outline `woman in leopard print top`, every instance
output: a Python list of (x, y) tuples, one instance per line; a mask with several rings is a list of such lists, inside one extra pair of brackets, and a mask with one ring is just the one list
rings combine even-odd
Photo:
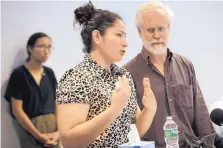
[(130, 125), (135, 122), (141, 137), (147, 130), (150, 126), (156, 111), (156, 101), (152, 91), (151, 91), (148, 78), (144, 78), (144, 94), (143, 101), (145, 106), (142, 112), (140, 110), (137, 104), (134, 84), (130, 74), (124, 69), (119, 67), (113, 63), (120, 61), (125, 52), (125, 47), (127, 47), (127, 43), (125, 35), (125, 26), (120, 16), (107, 10), (95, 9), (91, 2), (74, 10), (76, 21), (83, 26), (81, 33), (82, 39), (85, 46), (85, 55), (84, 59), (81, 63), (67, 71), (65, 73), (59, 82), (56, 94), (57, 100), (57, 117), (60, 139), (64, 148), (77, 147), (90, 147), (94, 148), (101, 147), (117, 147), (122, 144), (128, 142), (127, 136), (130, 130)]

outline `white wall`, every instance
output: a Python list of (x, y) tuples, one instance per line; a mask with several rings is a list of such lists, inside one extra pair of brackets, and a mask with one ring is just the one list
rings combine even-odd
[[(48, 33), (52, 38), (55, 49), (46, 65), (51, 66), (54, 70), (58, 79), (63, 75), (64, 71), (76, 65), (83, 58), (82, 47), (83, 47), (78, 29), (73, 29), (73, 10), (85, 2), (33, 2), (2, 2), (1, 27), (2, 32), (1, 37), (2, 46), (1, 47), (1, 104), (1, 144), (2, 148), (19, 148), (19, 144), (8, 111), (8, 105), (3, 96), (8, 79), (12, 70), (24, 62), (26, 57), (25, 45), (28, 38), (33, 32), (42, 31)], [(172, 8), (176, 14), (176, 19), (172, 28), (172, 32), (169, 46), (172, 51), (185, 55), (193, 62), (201, 88), (204, 94), (206, 102), (209, 108), (211, 104), (222, 96), (223, 72), (223, 46), (221, 42), (223, 41), (223, 21), (222, 17), (223, 11), (223, 2), (164, 2)], [(126, 63), (129, 59), (133, 58), (141, 49), (141, 42), (134, 24), (134, 19), (137, 8), (144, 2), (136, 2), (132, 1), (126, 2), (93, 2), (96, 7), (117, 12), (122, 16), (125, 21), (127, 30), (127, 36), (129, 43), (128, 51), (123, 60), (119, 65)]]

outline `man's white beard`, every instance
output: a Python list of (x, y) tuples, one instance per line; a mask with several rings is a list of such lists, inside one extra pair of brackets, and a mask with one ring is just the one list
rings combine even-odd
[(153, 45), (155, 46), (150, 45), (153, 43), (147, 42), (145, 43), (144, 41), (144, 46), (146, 49), (147, 50), (151, 53), (155, 55), (157, 55), (164, 54), (167, 50), (167, 46), (166, 48), (163, 44)]

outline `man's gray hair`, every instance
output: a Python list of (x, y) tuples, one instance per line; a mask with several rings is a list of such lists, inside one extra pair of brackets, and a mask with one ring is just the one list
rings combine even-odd
[(138, 29), (142, 27), (143, 19), (142, 20), (143, 15), (146, 11), (148, 12), (152, 10), (158, 10), (164, 12), (168, 17), (169, 21), (169, 25), (171, 25), (173, 22), (175, 18), (175, 15), (173, 11), (167, 6), (160, 2), (154, 1), (150, 2), (149, 2), (142, 4), (144, 5), (141, 5), (137, 12), (135, 20), (135, 24)]

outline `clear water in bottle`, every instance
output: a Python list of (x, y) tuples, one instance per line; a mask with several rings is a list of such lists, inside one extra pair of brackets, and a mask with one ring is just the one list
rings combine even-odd
[(163, 127), (164, 131), (164, 136), (166, 144), (166, 148), (179, 148), (178, 139), (179, 141), (178, 133), (178, 129), (177, 125), (173, 120), (171, 116), (168, 116), (166, 121)]

